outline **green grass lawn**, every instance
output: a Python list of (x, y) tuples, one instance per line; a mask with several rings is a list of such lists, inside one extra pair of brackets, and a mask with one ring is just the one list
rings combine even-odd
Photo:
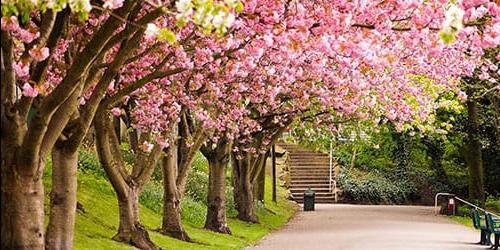
[[(227, 235), (211, 232), (185, 222), (185, 228), (189, 235), (196, 243), (189, 243), (177, 240), (152, 231), (161, 225), (162, 215), (141, 205), (140, 210), (141, 221), (149, 230), (152, 240), (163, 249), (240, 249), (255, 243), (269, 232), (282, 226), (290, 219), (297, 210), (298, 206), (284, 198), (286, 192), (281, 186), (278, 190), (278, 203), (270, 201), (271, 193), (270, 181), (268, 177), (266, 184), (265, 208), (259, 207), (256, 211), (261, 224), (250, 224), (229, 217), (228, 223), (233, 234)], [(134, 248), (110, 239), (116, 233), (118, 225), (118, 207), (116, 197), (109, 183), (104, 178), (89, 174), (79, 172), (78, 181), (78, 200), (83, 206), (86, 213), (78, 212), (76, 222), (74, 249), (132, 249)], [(51, 185), (47, 179), (46, 186)]]
[[(487, 198), (486, 203), (486, 210), (493, 213), (498, 214), (500, 214), (500, 201), (499, 197), (495, 197), (491, 196)], [(450, 219), (468, 227), (473, 228), (474, 228), (473, 222), (471, 217), (467, 216), (449, 216)], [(470, 214), (471, 212), (470, 208), (466, 206), (467, 210), (463, 210), (466, 211), (461, 213), (463, 214)]]
[(449, 216), (447, 217), (454, 221), (465, 226), (472, 228), (474, 228), (472, 219), (470, 217), (464, 216)]

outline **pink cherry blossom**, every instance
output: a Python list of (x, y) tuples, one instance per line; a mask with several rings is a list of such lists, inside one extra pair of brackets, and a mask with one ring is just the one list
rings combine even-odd
[(16, 16), (7, 17), (5, 16), (1, 18), (1, 29), (7, 31), (14, 31), (18, 29), (19, 29), (19, 23)]
[(39, 48), (36, 44), (32, 49), (29, 50), (29, 54), (38, 62), (45, 60), (49, 55), (49, 50), (47, 47), (43, 47)]
[(151, 152), (154, 146), (154, 145), (146, 141), (145, 140), (141, 146), (141, 148), (144, 152), (149, 153)]
[(111, 10), (119, 8), (123, 6), (123, 0), (105, 0), (103, 6), (103, 7), (107, 9), (111, 9)]
[(112, 112), (113, 116), (119, 117), (121, 114), (121, 109), (116, 107), (111, 109), (111, 114)]
[(25, 96), (34, 98), (34, 97), (38, 96), (39, 92), (28, 83), (25, 83), (22, 88), (22, 94)]
[(17, 76), (24, 79), (29, 73), (29, 65), (24, 63), (20, 61), (18, 62), (13, 62), (13, 66), (12, 64), (15, 73), (16, 73)]

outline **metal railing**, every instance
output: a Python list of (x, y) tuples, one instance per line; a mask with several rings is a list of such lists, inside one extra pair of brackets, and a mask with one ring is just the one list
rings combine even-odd
[(439, 196), (453, 196), (453, 198), (463, 203), (481, 211), (485, 213), (488, 213), (496, 217), (500, 218), (500, 216), (484, 209), (455, 195), (450, 193), (437, 193), (435, 196), (435, 215), (437, 215), (439, 214), (438, 203), (437, 205)]
[(332, 191), (332, 176), (333, 160), (333, 155), (332, 142), (330, 139), (330, 143), (329, 158), (329, 188), (330, 194)]
[(329, 161), (329, 191), (334, 194), (334, 198), (335, 202), (339, 202), (338, 201), (337, 184), (332, 173), (333, 171), (333, 148), (332, 141), (330, 141)]

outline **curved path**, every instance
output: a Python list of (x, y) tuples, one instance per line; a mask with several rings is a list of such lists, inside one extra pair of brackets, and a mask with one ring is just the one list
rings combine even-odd
[(378, 206), (331, 204), (316, 204), (316, 211), (310, 212), (299, 212), (284, 228), (272, 233), (250, 249), (270, 249), (274, 250), (283, 249), (289, 250), (294, 249), (320, 249), (345, 250), (368, 249), (385, 250), (418, 249), (427, 250), (431, 249), (442, 250), (488, 249), (487, 247), (474, 244), (479, 241), (479, 232), (454, 222), (442, 216), (434, 216), (432, 207), (410, 206)]

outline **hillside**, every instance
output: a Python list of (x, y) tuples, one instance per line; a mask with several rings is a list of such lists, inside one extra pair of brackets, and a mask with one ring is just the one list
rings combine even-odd
[[(153, 241), (163, 249), (240, 249), (256, 242), (271, 231), (285, 224), (297, 210), (297, 205), (284, 199), (285, 191), (281, 186), (278, 190), (278, 203), (270, 201), (270, 181), (267, 177), (266, 184), (265, 206), (257, 205), (257, 214), (260, 220), (260, 224), (252, 224), (229, 218), (228, 223), (234, 235), (226, 235), (212, 232), (202, 229), (203, 225), (189, 218), (183, 218), (183, 222), (188, 233), (196, 243), (189, 243), (177, 240), (154, 232), (155, 229), (160, 227), (162, 218), (161, 214), (141, 204), (140, 211), (141, 220), (148, 230)], [(78, 202), (84, 207), (77, 212), (74, 245), (74, 249), (133, 249), (133, 247), (111, 240), (118, 227), (118, 207), (116, 197), (109, 182), (104, 177), (90, 171), (84, 171), (80, 169), (78, 173)], [(183, 215), (196, 214), (205, 215), (206, 207), (202, 202), (193, 206), (192, 201), (189, 206), (183, 206)], [(48, 213), (48, 196), (50, 184), (49, 174), (51, 165), (49, 161), (45, 175), (46, 199), (46, 216)], [(161, 204), (161, 200), (156, 201)], [(153, 202), (149, 199), (148, 203)]]

